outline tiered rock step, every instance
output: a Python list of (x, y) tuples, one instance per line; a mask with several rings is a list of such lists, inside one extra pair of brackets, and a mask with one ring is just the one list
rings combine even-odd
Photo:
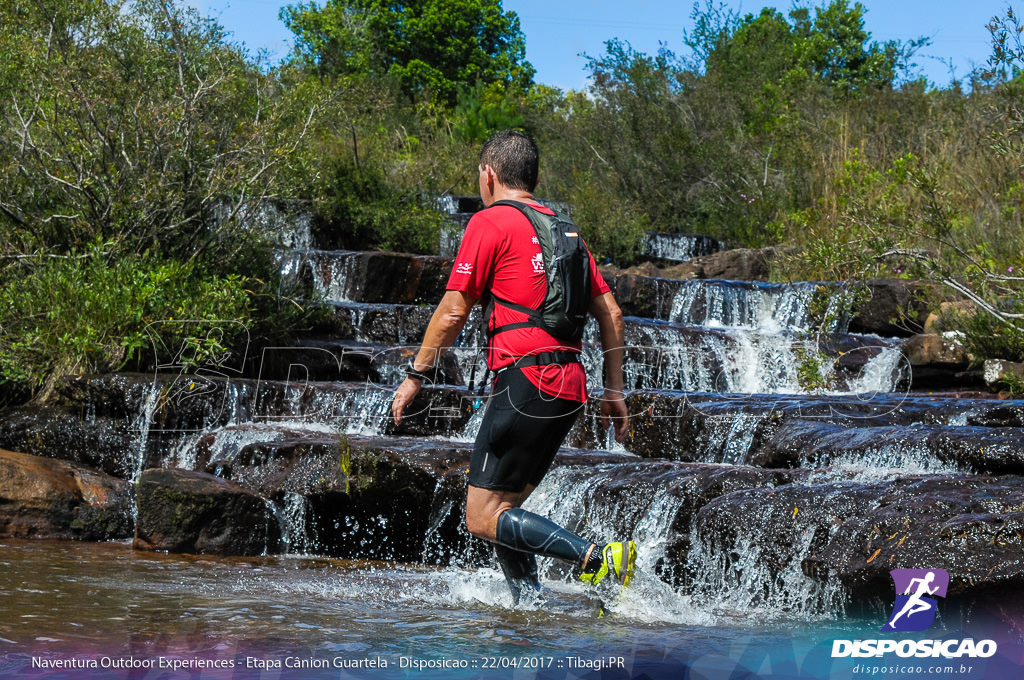
[[(1024, 402), (883, 395), (874, 398), (692, 394), (640, 391), (628, 395), (634, 419), (626, 451), (602, 451), (594, 403), (570, 438), (575, 449), (563, 449), (537, 501), (582, 532), (637, 536), (648, 550), (648, 562), (671, 586), (709, 600), (741, 570), (757, 569), (783, 601), (811, 582), (836, 588), (859, 600), (887, 592), (886, 569), (922, 560), (960, 575), (954, 587), (964, 591), (1021, 586), (1021, 561), (1006, 557), (1020, 546), (1024, 485), (1020, 476)], [(400, 429), (387, 421), (391, 392), (353, 383), (295, 385), (274, 381), (209, 379), (204, 385), (172, 375), (160, 378), (123, 376), (73, 381), (64, 387), (62, 408), (8, 413), (0, 444), (42, 456), (84, 459), (99, 454), (82, 444), (82, 432), (106, 433), (91, 440), (110, 443), (111, 453), (137, 451), (136, 462), (117, 458), (111, 468), (139, 482), (140, 502), (136, 539), (139, 546), (235, 552), (288, 551), (467, 565), (487, 563), (487, 548), (466, 535), (461, 522), (470, 443), (457, 432), (471, 422), (474, 398), (463, 390), (441, 387), (424, 390), (424, 400)], [(829, 465), (826, 455), (839, 456), (905, 435), (905, 440), (942, 442), (955, 467), (929, 474), (877, 466)], [(199, 535), (184, 539), (167, 528), (193, 526), (175, 514), (188, 507), (208, 512), (210, 507), (245, 510), (233, 521), (254, 523), (252, 532), (196, 519)], [(869, 433), (860, 440), (849, 435), (850, 422), (862, 423)], [(153, 499), (193, 499), (183, 506)], [(265, 501), (262, 520), (253, 499)]]
[[(629, 340), (632, 345), (642, 345), (660, 320), (681, 326), (693, 350), (682, 360), (711, 352), (734, 357), (741, 366), (750, 362), (739, 354), (753, 355), (767, 365), (738, 369), (725, 366), (720, 357), (697, 374), (657, 386), (690, 390), (713, 389), (725, 391), (801, 391), (800, 377), (792, 367), (806, 364), (808, 355), (826, 370), (822, 385), (833, 391), (864, 391), (858, 368), (852, 374), (844, 364), (863, 364), (884, 348), (902, 348), (904, 338), (920, 332), (928, 312), (918, 294), (924, 283), (900, 280), (866, 281), (871, 297), (857, 305), (850, 316), (843, 315), (837, 303), (848, 292), (843, 284), (810, 282), (786, 284), (708, 279), (669, 279), (608, 269), (605, 275), (625, 313), (647, 329)], [(451, 264), (451, 258), (390, 253), (304, 250), (283, 255), (283, 271), (303, 283), (310, 295), (319, 295), (337, 304), (335, 336), (371, 342), (416, 343), (436, 301), (441, 297)], [(970, 370), (966, 351), (936, 353), (933, 346), (949, 342), (936, 336), (916, 336), (899, 359), (898, 375), (891, 378), (915, 389), (975, 388), (984, 386), (983, 373)], [(866, 347), (852, 354), (836, 344)], [(648, 387), (640, 382), (631, 387)]]
[[(722, 592), (755, 605), (769, 598), (782, 611), (844, 606), (834, 598), (891, 596), (891, 585), (880, 575), (897, 566), (948, 567), (960, 592), (1019, 589), (1022, 566), (1007, 557), (1020, 549), (1020, 508), (1024, 506), (1024, 402), (999, 401), (978, 395), (790, 394), (794, 349), (820, 349), (837, 356), (833, 388), (847, 388), (896, 345), (888, 341), (846, 333), (841, 319), (822, 340), (809, 333), (808, 298), (820, 294), (817, 284), (786, 286), (719, 281), (688, 282), (623, 274), (608, 277), (628, 314), (631, 431), (621, 448), (599, 427), (599, 393), (595, 393), (532, 502), (541, 512), (586, 535), (634, 535), (643, 546), (645, 564), (674, 587), (713, 608)], [(402, 365), (418, 342), (446, 279), (450, 260), (381, 253), (346, 253), (305, 249), (282, 257), (283, 267), (308, 286), (334, 299), (336, 333), (265, 352), (233, 379), (198, 372), (72, 380), (62, 388), (60, 406), (10, 411), (0, 421), (0, 446), (44, 457), (74, 460), (138, 484), (137, 546), (160, 549), (249, 553), (282, 551), (466, 565), (486, 564), (490, 553), (462, 528), (466, 465), (484, 398), (464, 387), (477, 338), (469, 331), (439, 382), (423, 390), (399, 428), (390, 419), (390, 404)], [(778, 358), (756, 365), (757, 381), (746, 383), (730, 368), (752, 363), (744, 348), (772, 342)], [(585, 360), (594, 372), (600, 363), (591, 335)]]
[[(566, 442), (574, 448), (619, 449), (649, 459), (753, 465), (769, 468), (844, 466), (896, 470), (1024, 474), (1024, 402), (995, 399), (981, 395), (742, 395), (646, 390), (626, 394), (632, 424), (622, 448), (614, 445), (598, 422), (600, 392), (594, 394)], [(190, 468), (197, 436), (229, 426), (286, 424), (351, 436), (433, 437), (440, 441), (472, 442), (487, 396), (450, 386), (425, 387), (409, 409), (400, 427), (393, 424), (390, 409), (394, 386), (361, 382), (314, 382), (131, 375), (69, 381), (63, 388), (64, 405), (45, 408), (29, 407), (8, 411), (0, 424), (0, 447), (91, 465), (117, 477), (130, 478), (146, 467), (180, 464)]]
[[(851, 334), (810, 335), (791, 331), (766, 333), (755, 330), (703, 327), (627, 316), (625, 337), (627, 349), (624, 366), (627, 389), (678, 389), (688, 391), (753, 392), (803, 392), (800, 372), (803, 361), (811, 361), (825, 378), (829, 391), (874, 391), (907, 382), (908, 366), (901, 359), (898, 340)], [(411, 305), (348, 303), (332, 304), (338, 324), (337, 336), (349, 344), (398, 347), (403, 351), (378, 354), (378, 364), (390, 366), (382, 375), (395, 375), (394, 360), (405, 361), (418, 346), (433, 311), (430, 307)], [(483, 374), (482, 349), (486, 344), (479, 322), (479, 308), (474, 308), (443, 378), (465, 384), (476, 363), (476, 374)], [(591, 322), (586, 331), (584, 361), (592, 384), (600, 384), (601, 358), (596, 324)], [(338, 379), (335, 375), (318, 373), (322, 380)], [(320, 340), (320, 348), (327, 348), (330, 341)]]
[[(337, 302), (361, 302), (375, 304), (396, 304), (435, 305), (443, 293), (454, 260), (449, 257), (383, 252), (336, 251), (306, 249), (284, 252), (280, 257), (283, 273), (326, 299)], [(749, 314), (758, 318), (758, 310), (771, 312), (764, 307), (815, 298), (823, 300), (835, 292), (845, 289), (844, 284), (809, 282), (788, 284), (712, 279), (685, 279), (665, 278), (606, 269), (605, 277), (625, 314), (644, 318), (679, 322), (686, 315), (692, 325), (702, 325), (703, 309), (713, 310), (717, 306), (734, 307), (738, 323), (725, 322), (729, 325), (760, 327), (763, 317), (751, 324)], [(900, 280), (865, 281), (871, 296), (856, 307), (851, 318), (838, 321), (855, 333), (905, 337), (920, 332), (926, 310), (914, 294), (921, 284)], [(797, 318), (797, 328), (804, 331), (810, 327), (808, 318)], [(685, 306), (680, 307), (679, 300), (688, 300)]]

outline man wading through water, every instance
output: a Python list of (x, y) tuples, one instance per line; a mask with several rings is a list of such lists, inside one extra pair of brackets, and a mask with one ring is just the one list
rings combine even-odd
[[(432, 379), (437, 360), (461, 333), (473, 305), (482, 298), (495, 300), (488, 322), (488, 367), (496, 373), (491, 398), (481, 424), (470, 463), (466, 508), (466, 526), (472, 535), (492, 542), (515, 601), (538, 590), (536, 554), (558, 558), (578, 565), (582, 581), (596, 584), (607, 578), (624, 586), (631, 576), (637, 549), (631, 541), (600, 545), (520, 507), (546, 474), (560, 445), (583, 408), (586, 398), (586, 376), (578, 355), (583, 347), (578, 339), (556, 338), (533, 320), (528, 312), (540, 308), (548, 290), (544, 258), (532, 220), (544, 220), (555, 212), (538, 204), (532, 195), (538, 179), (538, 148), (531, 138), (518, 130), (495, 133), (483, 146), (479, 162), (479, 190), (486, 209), (474, 215), (467, 226), (446, 291), (426, 330), (423, 342), (393, 400), (392, 413), (397, 425), (425, 381)], [(583, 248), (582, 281), (589, 269), (589, 304), (584, 310), (597, 319), (604, 360), (604, 391), (601, 403), (602, 426), (613, 425), (616, 441), (623, 441), (629, 425), (622, 391), (623, 315), (589, 254)], [(499, 201), (516, 201), (523, 205), (493, 205)], [(568, 222), (566, 236), (579, 237)]]

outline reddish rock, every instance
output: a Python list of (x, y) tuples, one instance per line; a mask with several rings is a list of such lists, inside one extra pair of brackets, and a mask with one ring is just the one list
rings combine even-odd
[(938, 366), (966, 369), (970, 362), (970, 357), (966, 348), (957, 339), (935, 334), (920, 334), (909, 338), (901, 347), (911, 366)]
[(941, 302), (938, 307), (927, 315), (924, 325), (924, 332), (938, 334), (950, 331), (957, 331), (962, 325), (962, 317), (971, 317), (980, 309), (974, 301), (966, 300)]
[(130, 483), (72, 462), (49, 459), (0, 449), (0, 537), (24, 537), (97, 540), (109, 540), (131, 536), (131, 515), (132, 491)]
[(721, 279), (743, 281), (768, 281), (771, 273), (770, 266), (773, 259), (779, 255), (780, 249), (770, 247), (758, 249), (733, 249), (693, 258), (682, 263), (667, 267), (660, 267), (650, 262), (625, 270), (618, 270), (613, 267), (601, 267), (604, 276), (630, 275), (672, 279)]
[(695, 258), (671, 268), (670, 271), (681, 273), (680, 278), (719, 279), (751, 281), (768, 281), (771, 273), (771, 261), (776, 255), (776, 250), (772, 248), (760, 249), (734, 249)]
[(981, 387), (982, 383), (976, 371), (969, 371), (972, 357), (967, 349), (955, 336), (926, 333), (910, 337), (902, 345), (902, 351), (910, 367), (912, 388), (917, 390), (956, 387)]

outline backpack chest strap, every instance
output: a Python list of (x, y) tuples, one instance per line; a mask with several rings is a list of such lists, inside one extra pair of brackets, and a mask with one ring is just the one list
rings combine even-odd
[(486, 308), (485, 317), (490, 319), (493, 312), (493, 305), (499, 304), (505, 307), (523, 313), (528, 317), (525, 321), (508, 323), (491, 329), (487, 329), (486, 333), (489, 338), (499, 333), (516, 329), (535, 327), (543, 329), (543, 325), (539, 319), (540, 315), (539, 310), (506, 300), (491, 293), (489, 296), (488, 304)]

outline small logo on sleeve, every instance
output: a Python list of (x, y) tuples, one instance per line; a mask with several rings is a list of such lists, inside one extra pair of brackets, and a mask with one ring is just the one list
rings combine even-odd
[(461, 262), (456, 265), (455, 272), (456, 274), (465, 275), (471, 275), (473, 271), (473, 262)]

